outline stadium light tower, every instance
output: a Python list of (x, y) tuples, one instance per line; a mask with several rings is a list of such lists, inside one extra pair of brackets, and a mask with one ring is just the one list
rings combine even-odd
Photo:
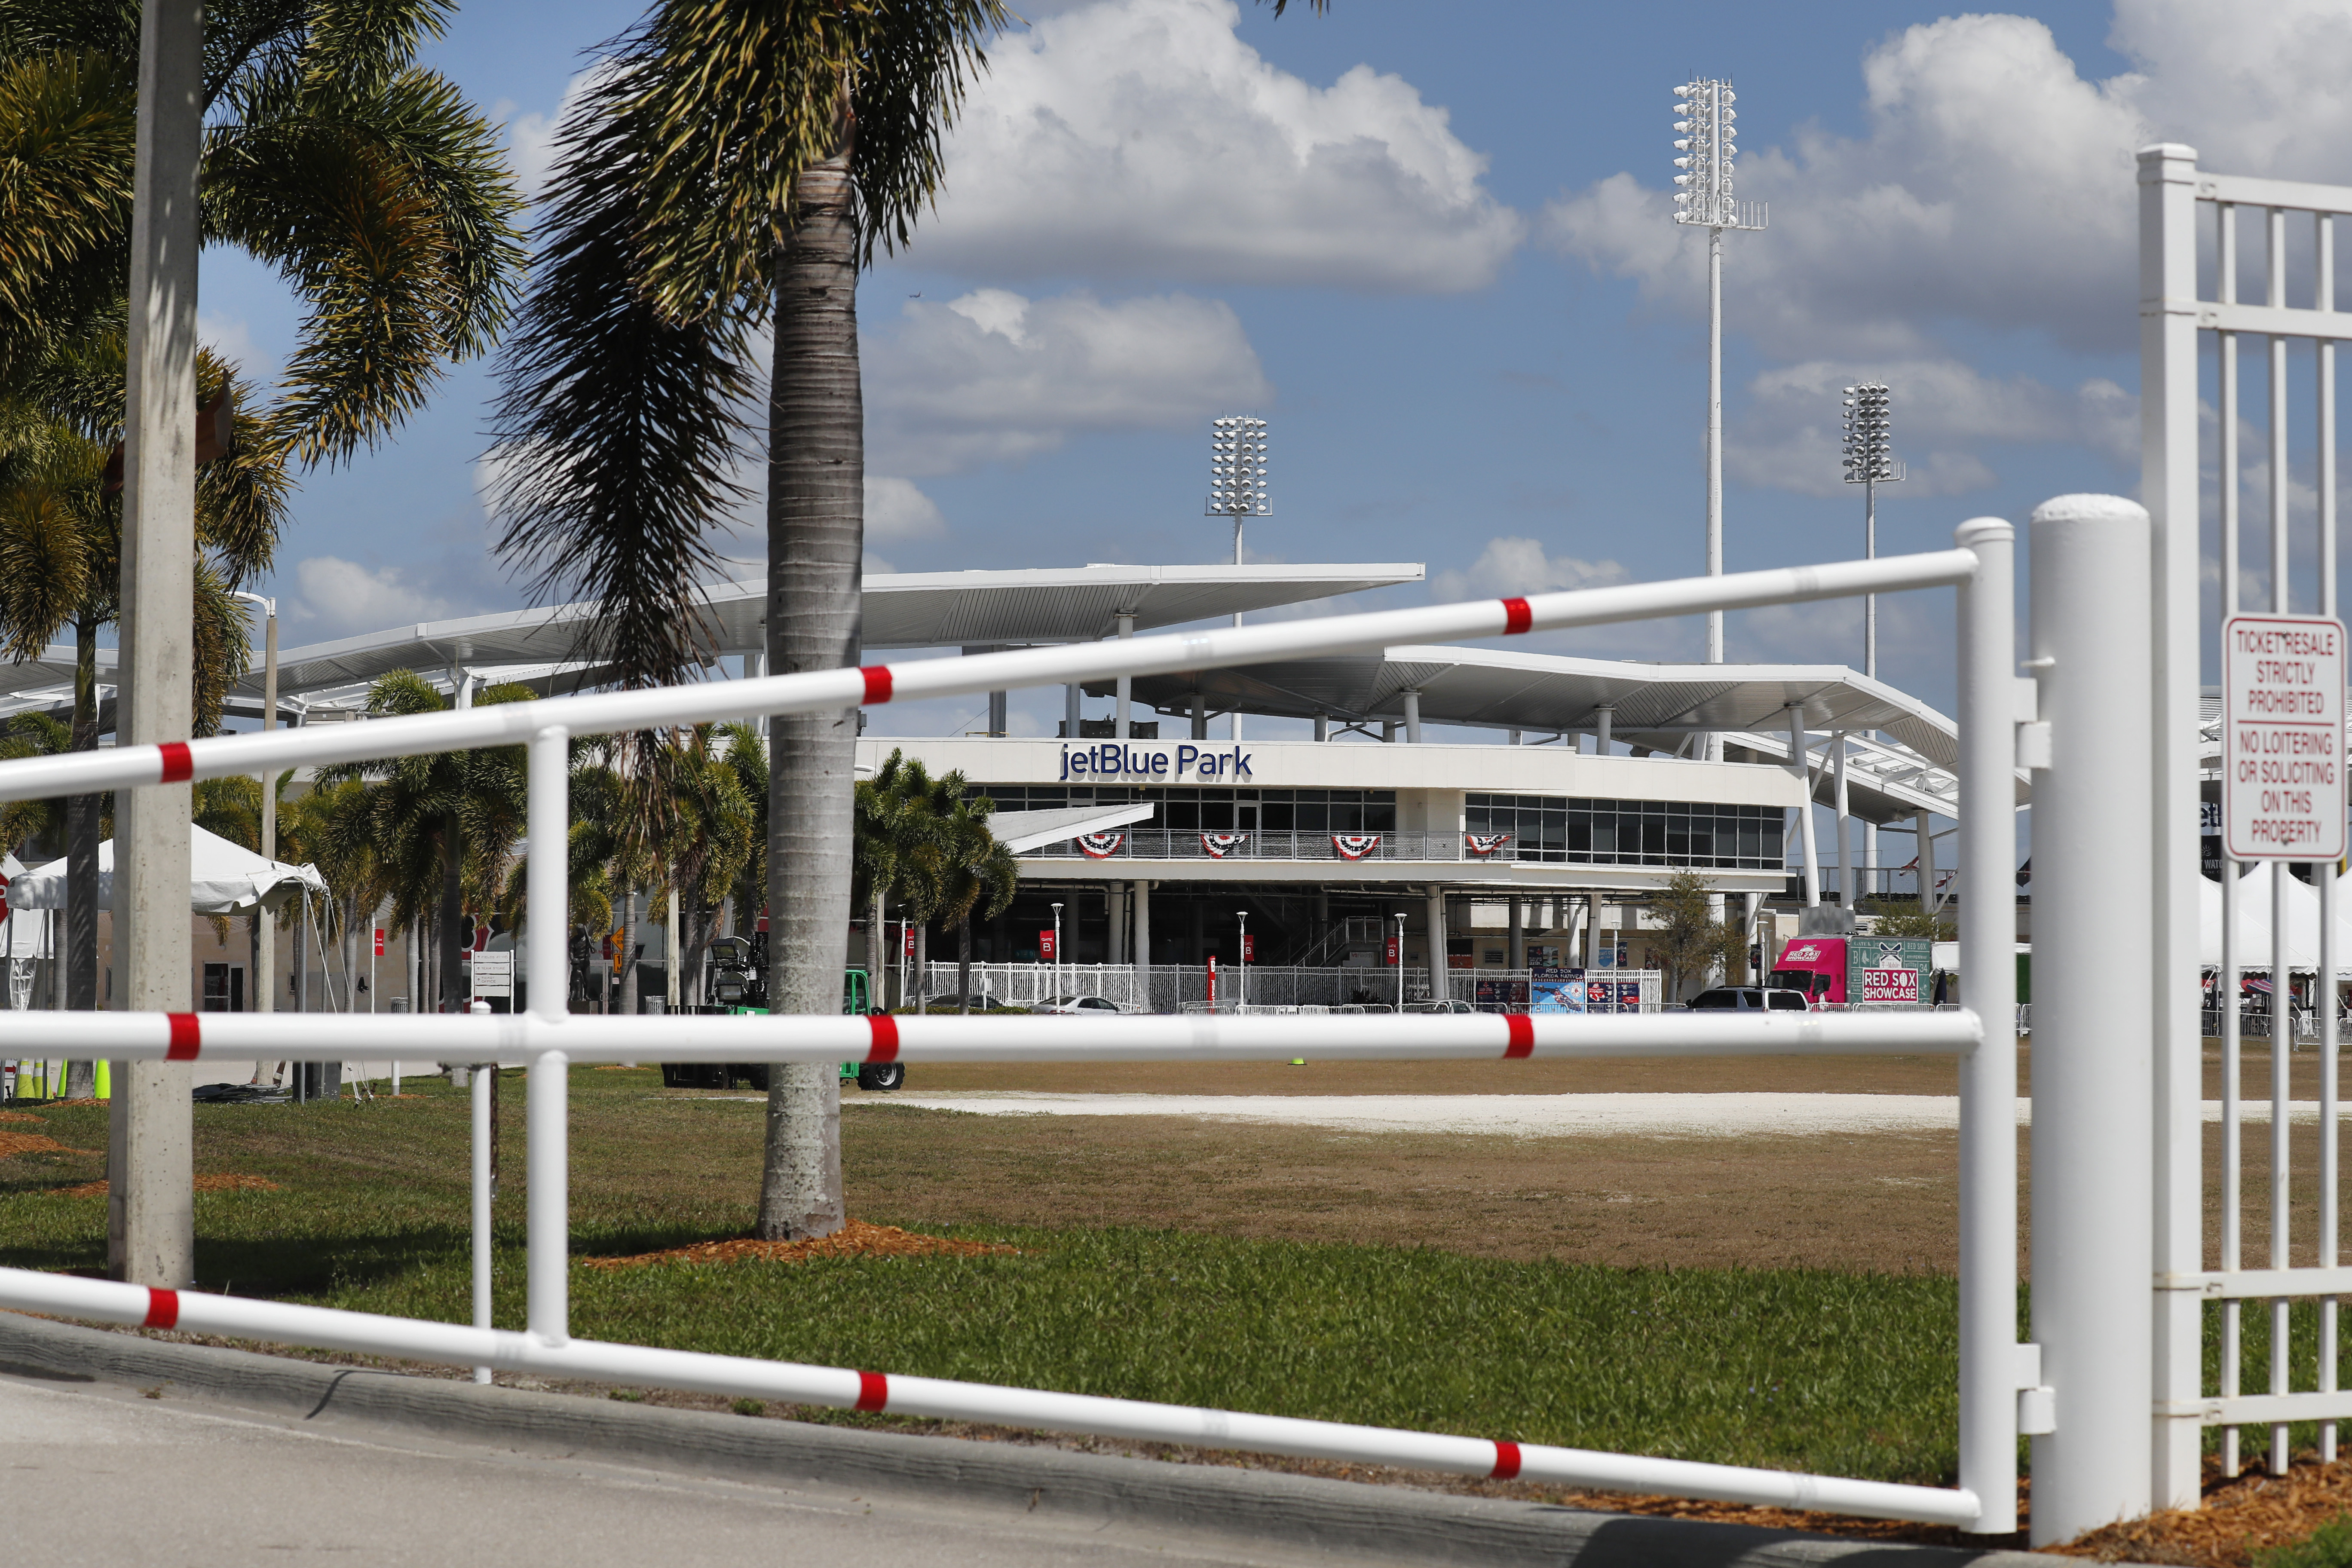
[[(1874, 490), (1878, 484), (1898, 482), (1906, 477), (1904, 467), (1893, 458), (1891, 447), (1891, 393), (1885, 384), (1866, 383), (1843, 388), (1843, 447), (1844, 483), (1863, 485), (1865, 494), (1865, 547), (1867, 558), (1875, 558)], [(1876, 676), (1876, 626), (1875, 595), (1864, 596), (1864, 675)]]
[[(1234, 564), (1244, 564), (1244, 520), (1271, 515), (1267, 489), (1268, 463), (1267, 421), (1253, 416), (1227, 416), (1213, 420), (1211, 485), (1204, 515), (1231, 517), (1234, 524)], [(1242, 717), (1237, 708), (1231, 716), (1233, 740), (1242, 740)], [(1243, 625), (1243, 616), (1237, 611), (1233, 617), (1234, 626)]]
[[(1708, 402), (1706, 450), (1706, 549), (1708, 575), (1723, 573), (1721, 448), (1722, 384), (1722, 237), (1726, 229), (1759, 230), (1768, 226), (1769, 206), (1734, 199), (1736, 95), (1728, 79), (1696, 78), (1675, 89), (1675, 222), (1707, 228), (1709, 317)], [(1725, 658), (1724, 616), (1717, 610), (1707, 616), (1707, 662), (1719, 664)]]

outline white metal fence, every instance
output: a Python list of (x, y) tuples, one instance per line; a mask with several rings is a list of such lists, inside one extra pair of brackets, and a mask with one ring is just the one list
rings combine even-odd
[[(539, 855), (528, 866), (530, 1011), (499, 1016), (352, 1015), (328, 1039), (301, 1015), (110, 1012), (9, 1014), (14, 1053), (133, 1063), (226, 1058), (307, 1060), (363, 1057), (529, 1061), (526, 1332), (489, 1329), (486, 1075), (475, 1075), (476, 1326), (468, 1328), (0, 1268), (0, 1305), (294, 1343), (491, 1366), (1116, 1435), (1930, 1521), (1997, 1534), (2014, 1529), (2019, 1391), (2035, 1384), (2033, 1358), (2015, 1343), (2015, 1058), (2004, 1031), (1988, 1044), (1981, 1019), (2011, 1016), (2015, 976), (2006, 963), (1966, 966), (1962, 1009), (1908, 1013), (1264, 1016), (901, 1017), (839, 1016), (596, 1017), (564, 1013), (566, 872), (562, 856)], [(567, 1117), (569, 1066), (589, 1061), (1200, 1060), (1838, 1054), (1950, 1053), (1960, 1060), (1959, 1486), (1927, 1488), (1615, 1455), (577, 1342), (570, 1337)], [(528, 835), (542, 846), (567, 838), (569, 740), (585, 734), (1223, 666), (1938, 586), (1959, 587), (1962, 874), (1970, 887), (2007, 886), (2014, 867), (2011, 528), (1993, 519), (1963, 524), (1953, 551), (1841, 563), (698, 686), (622, 692), (0, 763), (0, 799), (34, 799), (493, 745), (527, 746)], [(1994, 900), (1966, 902), (1961, 940), (1981, 952), (2008, 950), (2011, 912)], [(2083, 872), (2046, 850), (2042, 897)], [(2085, 742), (2116, 752), (2114, 737), (2085, 726)], [(164, 920), (185, 921), (176, 884)], [(2058, 1270), (2035, 1293), (2076, 1285)]]
[[(2268, 1427), (2270, 1469), (2286, 1472), (2290, 1423), (2317, 1421), (2322, 1458), (2336, 1458), (2338, 1419), (2352, 1415), (2352, 1394), (2339, 1390), (2337, 1293), (2352, 1290), (2352, 1271), (2339, 1266), (2337, 1019), (2332, 1005), (2293, 1018), (2294, 1037), (2315, 1040), (2318, 1070), (2319, 1178), (2310, 1266), (2298, 1267), (2290, 1201), (2290, 1052), (2273, 1053), (2268, 1146), (2255, 1181), (2268, 1183), (2268, 1254), (2248, 1268), (2241, 1036), (2267, 1034), (2271, 1018), (2242, 1015), (2239, 975), (2245, 966), (2289, 973), (2287, 877), (2273, 876), (2273, 953), (2248, 953), (2242, 936), (2241, 879), (2224, 864), (2219, 1007), (2201, 1010), (2198, 988), (2196, 816), (2205, 771), (2200, 718), (2204, 493), (2213, 494), (2221, 619), (2240, 610), (2242, 484), (2263, 474), (2270, 612), (2296, 609), (2294, 562), (2311, 563), (2299, 608), (2337, 615), (2336, 343), (2352, 336), (2352, 315), (2336, 308), (2335, 219), (2352, 211), (2352, 189), (2216, 174), (2198, 169), (2194, 149), (2163, 144), (2139, 153), (2144, 492), (2158, 522), (2159, 622), (2151, 647), (2159, 671), (2156, 725), (2160, 893), (2154, 945), (2158, 1104), (2153, 1170), (2162, 1217), (2155, 1239), (2154, 1481), (2115, 1493), (2117, 1514), (2199, 1505), (2202, 1428), (2221, 1426), (2224, 1466), (2236, 1473), (2241, 1427)], [(2218, 1259), (2208, 1254), (2200, 1203), (2206, 1175), (2200, 1040), (2211, 1033), (2221, 1039), (2221, 1216)], [(2264, 1393), (2242, 1390), (2242, 1302), (2269, 1303), (2270, 1352)], [(2290, 1301), (2317, 1298), (2313, 1384), (2293, 1385)], [(2263, 342), (2256, 384), (2263, 445), (2248, 462), (2240, 430), (2253, 420), (2240, 384), (2247, 339)], [(2336, 975), (2336, 876), (2320, 874), (2318, 973)], [(2259, 218), (2259, 304), (2242, 300), (2241, 256), (2249, 218)], [(2209, 1387), (2201, 1355), (2208, 1304), (2221, 1313), (2219, 1376)], [(2316, 496), (2300, 523), (2294, 511), (2299, 468)], [(2206, 408), (2218, 412), (2210, 442), (2200, 429)]]
[[(1000, 1005), (1030, 1006), (1058, 995), (1101, 996), (1125, 1012), (1170, 1013), (1197, 1009), (1212, 1001), (1211, 970), (1205, 965), (1156, 964), (1148, 968), (1118, 964), (975, 963), (970, 965), (971, 991), (978, 1006), (984, 998)], [(1426, 966), (1363, 966), (1220, 965), (1215, 971), (1214, 1000), (1222, 1010), (1236, 1005), (1295, 1007), (1387, 1006), (1433, 1000)], [(1657, 1011), (1663, 999), (1663, 974), (1657, 970), (1592, 971), (1590, 994), (1571, 1007), (1562, 999), (1538, 996), (1537, 984), (1556, 989), (1582, 983), (1526, 969), (1448, 969), (1444, 996), (1488, 1011), (1571, 1011), (1601, 1013)], [(931, 961), (921, 994), (934, 1004), (959, 996), (959, 966), (951, 962)]]

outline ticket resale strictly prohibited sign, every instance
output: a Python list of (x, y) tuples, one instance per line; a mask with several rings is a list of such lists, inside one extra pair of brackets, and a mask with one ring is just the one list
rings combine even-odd
[(2223, 724), (2223, 816), (2227, 855), (2237, 859), (2334, 860), (2345, 854), (2347, 811), (2344, 758), (2345, 630), (2336, 619), (2317, 616), (2239, 616), (2226, 619), (2222, 627)]

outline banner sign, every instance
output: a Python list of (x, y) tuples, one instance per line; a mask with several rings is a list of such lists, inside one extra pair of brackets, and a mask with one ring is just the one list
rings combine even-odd
[(1396, 935), (1391, 934), (1386, 937), (1384, 945), (1385, 963), (1390, 966), (1395, 966), (1401, 964), (1401, 941)]
[(1240, 939), (1240, 954), (1242, 962), (1245, 963), (1255, 962), (1255, 937), (1245, 933)]
[(1465, 843), (1473, 855), (1482, 857), (1491, 856), (1514, 837), (1510, 834), (1480, 835), (1465, 833)]
[(1040, 962), (1054, 963), (1056, 957), (1056, 933), (1051, 930), (1040, 930), (1039, 938)]
[(1864, 968), (1862, 973), (1863, 987), (1860, 1000), (1866, 1003), (1896, 1003), (1916, 1005), (1921, 1001), (1919, 971), (1907, 968)]
[(1342, 858), (1352, 861), (1360, 859), (1376, 850), (1381, 840), (1381, 836), (1377, 834), (1333, 834), (1332, 840), (1335, 849)]
[(1249, 836), (1245, 833), (1217, 833), (1204, 832), (1201, 834), (1202, 847), (1211, 858), (1223, 858), (1245, 843)]
[(1076, 841), (1082, 853), (1089, 858), (1098, 859), (1107, 858), (1115, 854), (1124, 844), (1126, 834), (1118, 832), (1105, 832), (1079, 836)]
[[(385, 956), (386, 933), (383, 928), (373, 928), (373, 954), (379, 957)], [(5, 916), (5, 901), (0, 901), (0, 916)]]
[(2331, 616), (2236, 616), (2223, 623), (2223, 812), (2227, 854), (2238, 859), (2335, 860), (2346, 853), (2347, 799), (2342, 759), (2346, 670), (2343, 626)]

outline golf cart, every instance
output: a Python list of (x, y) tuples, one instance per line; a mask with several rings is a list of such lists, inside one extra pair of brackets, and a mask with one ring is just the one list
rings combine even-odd
[[(713, 940), (706, 955), (703, 994), (711, 1000), (688, 1010), (704, 1016), (763, 1015), (769, 1011), (765, 982), (766, 932), (751, 938), (724, 937)], [(724, 1089), (740, 1083), (764, 1092), (770, 1081), (766, 1064), (663, 1064), (664, 1087)], [(906, 1070), (902, 1063), (867, 1064), (841, 1062), (840, 1081), (871, 1091), (892, 1091), (903, 1087)], [(845, 970), (842, 1011), (845, 1015), (867, 1013), (871, 1006), (870, 977), (864, 968)]]

